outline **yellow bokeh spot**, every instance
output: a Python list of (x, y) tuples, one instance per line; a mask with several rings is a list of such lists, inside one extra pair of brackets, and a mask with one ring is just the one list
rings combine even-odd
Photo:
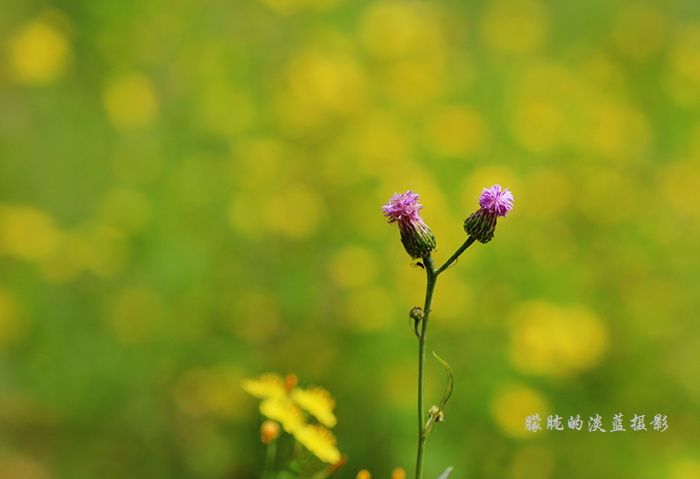
[(405, 163), (411, 154), (411, 143), (407, 140), (408, 135), (396, 117), (386, 112), (376, 111), (363, 118), (361, 124), (353, 138), (353, 142), (357, 152), (358, 166), (365, 175), (394, 177), (406, 167)]
[(335, 253), (328, 263), (328, 270), (333, 283), (342, 288), (355, 288), (369, 285), (374, 281), (377, 275), (377, 260), (369, 249), (359, 246), (348, 246)]
[(244, 397), (240, 390), (241, 378), (240, 372), (227, 366), (219, 368), (193, 368), (186, 371), (177, 381), (173, 391), (176, 404), (185, 413), (192, 416), (210, 416), (222, 419), (238, 419), (246, 412), (243, 407)]
[(43, 211), (27, 205), (0, 205), (0, 252), (29, 260), (39, 261), (49, 257), (55, 249), (60, 239), (61, 233), (56, 227), (53, 218)]
[(434, 12), (424, 3), (408, 1), (382, 1), (369, 4), (361, 19), (359, 35), (368, 52), (375, 56), (388, 59), (418, 54), (429, 54), (443, 47), (442, 29)]
[(677, 463), (673, 468), (668, 476), (668, 479), (695, 479), (700, 478), (700, 461), (691, 459), (687, 459)]
[(549, 479), (553, 474), (555, 467), (555, 461), (553, 455), (549, 450), (536, 446), (528, 446), (516, 452), (511, 463), (510, 470), (510, 477), (513, 479)]
[(695, 85), (700, 84), (700, 25), (696, 24), (692, 24), (679, 29), (673, 45), (669, 54), (669, 58), (671, 69), (681, 76), (691, 80)]
[(83, 235), (75, 232), (66, 232), (60, 236), (60, 239), (52, 254), (41, 261), (41, 271), (43, 276), (47, 281), (59, 283), (66, 282), (74, 279), (83, 272), (89, 261), (89, 253), (90, 247)]
[(29, 23), (8, 42), (8, 60), (19, 82), (30, 84), (48, 84), (54, 82), (63, 76), (71, 55), (71, 47), (68, 39), (64, 33), (49, 21), (50, 15), (44, 15), (48, 18), (40, 18)]
[(549, 151), (559, 143), (562, 133), (563, 115), (557, 106), (552, 102), (545, 100), (533, 98), (526, 98), (517, 108), (513, 115), (512, 126), (515, 137), (522, 146), (535, 153), (543, 153)]
[(663, 168), (661, 188), (663, 193), (661, 197), (672, 209), (681, 214), (686, 215), (691, 215), (695, 217), (700, 217), (700, 162), (696, 159), (691, 160), (677, 161)]
[(662, 12), (649, 5), (631, 5), (621, 9), (612, 37), (615, 45), (619, 52), (635, 60), (644, 61), (660, 51), (666, 38), (668, 27), (668, 21)]
[(279, 332), (282, 321), (282, 314), (278, 296), (272, 292), (261, 290), (245, 290), (234, 302), (230, 315), (229, 326), (232, 333), (250, 341), (264, 341)]
[(575, 189), (566, 175), (556, 169), (544, 169), (534, 173), (527, 179), (526, 186), (519, 195), (523, 207), (518, 211), (533, 218), (547, 220), (560, 216), (569, 210), (573, 202)]
[(123, 271), (129, 255), (129, 251), (123, 233), (113, 227), (102, 224), (87, 224), (78, 231), (82, 238), (82, 242), (84, 246), (84, 263), (85, 269), (101, 277), (112, 277)]
[[(493, 400), (490, 405), (492, 415), (497, 424), (506, 435), (517, 438), (523, 438), (534, 433), (525, 429), (527, 417), (538, 414), (546, 427), (546, 417), (548, 413), (549, 407), (544, 397), (538, 392), (526, 386), (517, 384), (512, 384), (503, 388)], [(545, 427), (540, 424), (543, 429)]]
[(514, 313), (511, 328), (511, 341), (509, 347), (511, 358), (516, 368), (522, 372), (555, 377), (568, 377), (597, 366), (601, 361), (608, 348), (608, 334), (607, 329), (599, 317), (592, 312), (584, 308), (563, 309), (546, 302), (541, 301), (523, 304)]
[[(590, 221), (600, 224), (616, 224), (635, 217), (642, 208), (641, 201), (642, 201), (641, 190), (624, 171), (619, 171), (614, 169), (596, 168), (594, 172), (582, 175), (585, 182), (583, 189), (576, 197), (577, 203), (581, 211)], [(610, 198), (615, 198), (615, 208), (610, 208)]]
[(388, 69), (385, 79), (387, 94), (398, 106), (408, 109), (416, 109), (424, 107), (439, 98), (444, 89), (444, 65), (439, 57), (426, 57), (417, 59), (406, 59), (397, 62)]
[(137, 343), (149, 340), (163, 325), (165, 313), (162, 299), (159, 294), (150, 288), (143, 286), (130, 286), (118, 292), (111, 302), (106, 313), (107, 326), (120, 342), (127, 343)]
[(26, 317), (20, 312), (20, 308), (13, 296), (4, 288), (0, 287), (0, 347), (4, 347), (17, 341), (24, 335), (26, 328)]
[(304, 239), (313, 235), (316, 231), (324, 212), (323, 201), (321, 197), (307, 188), (300, 185), (295, 184), (270, 196), (264, 200), (263, 209), (263, 218), (268, 230), (291, 239)]
[(426, 126), (426, 134), (429, 145), (437, 154), (448, 157), (458, 157), (468, 155), (483, 143), (486, 132), (485, 125), (480, 115), (469, 107), (448, 106), (439, 110), (429, 117)]
[(395, 318), (395, 305), (393, 296), (384, 288), (376, 287), (352, 291), (341, 305), (341, 309), (345, 314), (345, 328), (363, 333), (381, 330), (385, 329), (391, 326)]
[(514, 54), (528, 53), (536, 49), (544, 42), (548, 30), (549, 15), (543, 4), (536, 0), (497, 0), (490, 3), (483, 17), (481, 34), (483, 40), (488, 47), (499, 53)]
[(631, 106), (610, 101), (593, 101), (584, 105), (582, 130), (575, 139), (578, 144), (582, 149), (591, 151), (613, 160), (633, 160), (646, 151), (651, 143), (653, 132), (647, 118), (642, 112)]
[(261, 2), (276, 13), (284, 15), (288, 15), (303, 11), (313, 10), (322, 11), (331, 9), (342, 3), (343, 0), (261, 0)]
[(363, 106), (367, 80), (364, 72), (357, 60), (349, 55), (342, 53), (326, 53), (310, 50), (303, 53), (293, 60), (288, 69), (288, 78), (291, 93), (299, 105), (307, 109), (314, 110), (322, 114), (326, 111), (339, 114), (349, 114), (357, 111)]
[(151, 214), (151, 209), (150, 202), (144, 194), (136, 190), (120, 188), (114, 188), (103, 193), (100, 199), (99, 206), (100, 219), (105, 223), (113, 226), (121, 231), (128, 233), (136, 233), (142, 231), (146, 226), (150, 220)]
[(109, 118), (118, 129), (137, 129), (149, 126), (154, 120), (158, 112), (158, 105), (155, 91), (148, 77), (139, 73), (134, 73), (113, 79), (108, 84), (104, 94), (104, 104)]

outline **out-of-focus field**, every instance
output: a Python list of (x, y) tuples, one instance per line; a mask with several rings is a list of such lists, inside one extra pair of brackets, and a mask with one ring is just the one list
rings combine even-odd
[[(416, 340), (409, 327), (408, 311), (423, 302), (425, 276), (402, 249), (396, 225), (387, 225), (380, 209), (394, 192), (420, 192), (424, 218), (439, 239), (435, 261), (441, 265), (465, 239), (461, 221), (478, 208), (480, 189), (498, 183), (513, 190), (516, 208), (500, 222), (493, 242), (473, 246), (438, 281), (427, 344), (454, 368), (455, 391), (427, 444), (425, 472), (432, 479), (452, 464), (454, 478), (512, 479), (698, 479), (700, 472), (700, 7), (697, 1), (393, 0), (191, 0), (4, 1), (0, 7), (0, 479), (88, 479), (253, 478), (263, 467), (258, 401), (241, 389), (241, 381), (267, 372), (296, 373), (300, 384), (325, 386), (336, 399), (338, 449), (350, 458), (337, 477), (353, 479), (360, 468), (384, 479), (399, 465), (411, 475), (416, 452)], [(426, 390), (428, 405), (441, 400), (446, 375), (429, 353)], [(565, 430), (525, 432), (526, 416), (562, 416)], [(648, 425), (656, 414), (667, 415), (668, 429), (659, 433)], [(587, 432), (587, 420), (598, 413), (607, 432)], [(646, 416), (647, 432), (630, 429), (634, 414)], [(627, 431), (611, 433), (613, 415), (621, 413)], [(583, 430), (569, 430), (565, 421), (580, 414)]]

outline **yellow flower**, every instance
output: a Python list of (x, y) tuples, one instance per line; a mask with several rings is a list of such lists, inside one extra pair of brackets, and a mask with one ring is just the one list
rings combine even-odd
[(302, 410), (289, 399), (284, 396), (279, 398), (270, 398), (263, 400), (260, 406), (261, 413), (268, 418), (279, 422), (287, 432), (296, 436), (296, 432), (304, 425), (304, 418)]
[(335, 406), (335, 402), (327, 391), (319, 386), (310, 390), (294, 389), (291, 394), (292, 398), (299, 406), (307, 411), (315, 417), (319, 422), (328, 427), (334, 427), (337, 421), (332, 411)]
[(245, 391), (258, 398), (264, 399), (267, 398), (278, 398), (286, 396), (285, 383), (281, 377), (277, 374), (269, 373), (261, 376), (260, 379), (256, 380), (247, 379), (242, 382), (242, 386)]
[(304, 425), (293, 433), (294, 437), (304, 446), (321, 460), (327, 463), (333, 464), (339, 461), (342, 456), (336, 447), (336, 440), (332, 433), (323, 426), (315, 425)]

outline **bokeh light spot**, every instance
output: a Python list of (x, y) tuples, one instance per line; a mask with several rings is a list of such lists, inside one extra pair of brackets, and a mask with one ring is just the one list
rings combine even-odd
[(269, 230), (291, 239), (303, 239), (312, 236), (316, 231), (324, 212), (323, 200), (320, 196), (304, 186), (296, 184), (272, 195), (265, 199), (263, 209), (263, 220)]
[(426, 136), (431, 148), (440, 155), (448, 157), (462, 157), (471, 153), (483, 143), (486, 132), (486, 127), (480, 115), (469, 107), (448, 106), (437, 111), (427, 120), (426, 129)]
[(539, 47), (544, 41), (548, 30), (549, 16), (543, 4), (535, 0), (496, 0), (489, 3), (482, 20), (482, 39), (487, 46), (496, 52), (510, 54), (517, 54), (528, 53)]
[(543, 301), (522, 304), (514, 313), (511, 328), (511, 340), (509, 348), (512, 361), (517, 369), (527, 373), (547, 375), (555, 377), (568, 377), (597, 366), (601, 361), (608, 348), (608, 333), (604, 324), (598, 316), (583, 307), (564, 309)]
[(355, 288), (368, 285), (373, 283), (377, 275), (377, 260), (369, 249), (359, 246), (348, 246), (338, 251), (329, 259), (328, 267), (329, 275), (334, 284), (342, 288)]
[(518, 384), (510, 384), (503, 388), (492, 401), (490, 405), (491, 413), (494, 419), (503, 432), (507, 435), (516, 438), (522, 438), (533, 433), (525, 429), (526, 418), (537, 413), (545, 422), (546, 427), (546, 419), (549, 409), (546, 399), (538, 392), (526, 386)]
[(54, 250), (60, 238), (60, 232), (55, 225), (53, 218), (45, 212), (31, 206), (23, 205), (6, 205), (0, 205), (0, 251), (26, 260), (41, 260), (50, 256)]
[(68, 38), (64, 33), (45, 18), (40, 18), (29, 23), (13, 37), (9, 40), (8, 49), (8, 59), (18, 81), (29, 84), (48, 84), (54, 82), (63, 76), (71, 56), (71, 46)]
[(145, 75), (138, 73), (132, 73), (124, 76), (112, 79), (108, 84), (104, 94), (104, 104), (109, 118), (118, 129), (137, 129), (149, 126), (155, 118), (158, 112), (158, 105), (154, 88), (150, 80)]

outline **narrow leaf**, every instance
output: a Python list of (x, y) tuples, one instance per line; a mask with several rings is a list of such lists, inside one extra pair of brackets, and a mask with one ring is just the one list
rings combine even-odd
[(446, 388), (445, 395), (439, 407), (439, 411), (443, 411), (442, 410), (449, 399), (452, 393), (453, 389), (453, 375), (450, 366), (440, 357), (433, 351), (433, 354), (438, 361), (442, 364), (446, 371), (448, 376), (448, 383)]
[(452, 472), (453, 468), (454, 467), (450, 466), (442, 473), (443, 474), (436, 479), (447, 479), (451, 472)]

